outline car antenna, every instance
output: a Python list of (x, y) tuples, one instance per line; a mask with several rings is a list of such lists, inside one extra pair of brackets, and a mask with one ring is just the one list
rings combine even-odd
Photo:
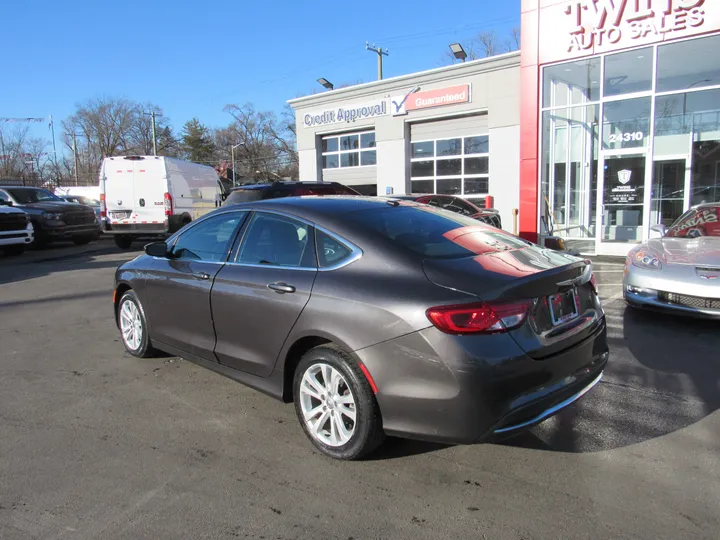
[(396, 207), (400, 204), (398, 200), (392, 200), (392, 199), (387, 201), (387, 204), (391, 206)]

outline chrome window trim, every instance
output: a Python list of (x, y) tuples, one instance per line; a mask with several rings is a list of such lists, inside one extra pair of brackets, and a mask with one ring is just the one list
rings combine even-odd
[(298, 267), (264, 264), (241, 263), (235, 262), (228, 262), (224, 265), (233, 266), (237, 266), (254, 268), (273, 269), (289, 270), (308, 271), (316, 272), (319, 270), (317, 268), (303, 267)]
[[(338, 235), (322, 227), (315, 225), (315, 229), (320, 231), (347, 247), (351, 250), (351, 254), (337, 263), (333, 265), (325, 267), (320, 267), (318, 258), (318, 271), (324, 272), (336, 270), (344, 267), (358, 260), (362, 257), (363, 253), (362, 249)], [(316, 240), (316, 252), (317, 250), (317, 237)]]

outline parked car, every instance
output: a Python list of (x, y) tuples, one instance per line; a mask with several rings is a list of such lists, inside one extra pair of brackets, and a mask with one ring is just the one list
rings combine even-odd
[(100, 170), (100, 192), (101, 202), (104, 206), (102, 212), (107, 219), (104, 224), (104, 232), (113, 235), (116, 245), (122, 249), (129, 249), (134, 241), (141, 238), (166, 237), (192, 221), (219, 207), (224, 193), (219, 177), (214, 168), (173, 158), (156, 156), (105, 157)]
[(99, 200), (89, 198), (84, 196), (78, 195), (61, 195), (60, 198), (68, 202), (76, 204), (80, 204), (91, 207), (95, 213), (98, 222), (102, 224), (102, 218), (101, 216), (102, 206)]
[(677, 219), (668, 230), (662, 225), (653, 225), (652, 230), (660, 234), (661, 238), (653, 238), (632, 249), (626, 260), (623, 287), (625, 301), (630, 307), (645, 308), (695, 316), (720, 318), (720, 202), (696, 206)]
[(244, 185), (233, 189), (224, 201), (223, 206), (240, 203), (251, 202), (268, 199), (295, 196), (318, 195), (361, 195), (356, 191), (337, 182), (312, 182), (283, 181), (275, 182)]
[(323, 454), (340, 459), (357, 459), (377, 448), (386, 434), (452, 443), (475, 443), (513, 434), (542, 421), (581, 397), (599, 382), (608, 357), (605, 318), (595, 290), (590, 261), (547, 250), (470, 218), (435, 207), (391, 199), (343, 196), (282, 198), (228, 206), (199, 219), (165, 241), (146, 245), (146, 253), (116, 270), (114, 300), (116, 319), (125, 348), (133, 356), (148, 357), (158, 349), (185, 358), (284, 401), (294, 402), (298, 419), (308, 438)]
[(33, 242), (34, 236), (34, 232), (33, 227), (27, 215), (23, 210), (13, 207), (11, 202), (0, 191), (0, 248), (7, 256), (13, 256), (22, 254), (29, 245)]
[(467, 216), (502, 230), (502, 221), (499, 212), (495, 209), (489, 209), (483, 208), (469, 200), (463, 198), (450, 195), (434, 194), (430, 195), (426, 194), (411, 194), (407, 195), (392, 196), (393, 198), (401, 200), (409, 200), (438, 207)]
[(67, 202), (45, 189), (28, 187), (0, 186), (0, 198), (12, 202), (13, 206), (22, 210), (28, 215), (34, 229), (34, 244), (39, 247), (51, 242), (65, 240), (73, 241), (77, 245), (86, 244), (93, 240), (97, 239), (101, 231), (92, 209), (86, 206)]

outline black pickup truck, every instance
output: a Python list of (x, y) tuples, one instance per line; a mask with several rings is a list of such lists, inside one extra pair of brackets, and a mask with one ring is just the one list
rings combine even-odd
[(11, 203), (15, 207), (22, 209), (29, 217), (34, 228), (35, 246), (41, 246), (53, 241), (67, 240), (79, 245), (86, 244), (98, 238), (101, 233), (101, 227), (93, 209), (87, 206), (67, 202), (45, 189), (32, 187), (0, 186), (0, 198)]

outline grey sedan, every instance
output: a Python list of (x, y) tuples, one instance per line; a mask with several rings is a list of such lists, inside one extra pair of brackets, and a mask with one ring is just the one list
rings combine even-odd
[(705, 317), (720, 318), (720, 202), (696, 206), (680, 217), (667, 231), (661, 224), (651, 228), (661, 234), (660, 238), (652, 239), (634, 248), (627, 257), (623, 282), (624, 297), (628, 305), (633, 307), (676, 312), (681, 314)]
[(191, 223), (164, 242), (146, 245), (146, 253), (116, 270), (114, 312), (125, 348), (136, 357), (148, 357), (158, 349), (183, 357), (286, 402), (294, 402), (299, 422), (309, 439), (323, 454), (340, 459), (357, 459), (378, 447), (386, 434), (454, 443), (475, 443), (513, 434), (544, 420), (582, 397), (599, 382), (608, 358), (605, 318), (595, 288), (590, 262), (539, 247), (500, 230), (459, 214), (413, 202), (359, 197), (292, 197), (226, 206)]

